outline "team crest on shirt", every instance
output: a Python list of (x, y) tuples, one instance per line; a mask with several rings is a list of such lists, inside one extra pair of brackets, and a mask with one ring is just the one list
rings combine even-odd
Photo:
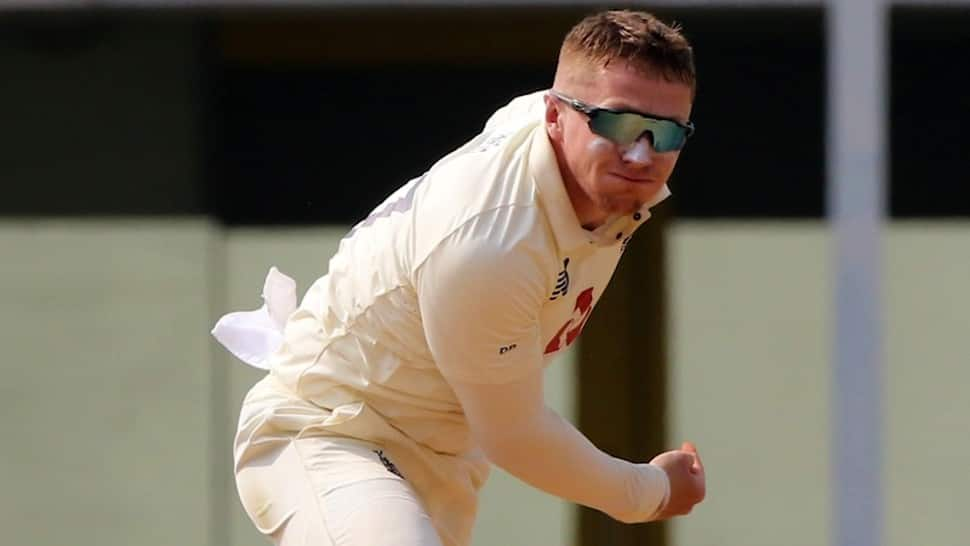
[(568, 294), (570, 279), (568, 271), (568, 267), (570, 260), (568, 257), (563, 260), (563, 269), (558, 273), (555, 287), (549, 299), (551, 301), (557, 300), (560, 296), (564, 296)]
[(576, 301), (572, 315), (568, 321), (560, 328), (551, 340), (547, 343), (544, 354), (548, 354), (553, 353), (568, 346), (578, 337), (586, 323), (591, 313), (593, 305), (593, 287), (589, 287), (578, 295)]

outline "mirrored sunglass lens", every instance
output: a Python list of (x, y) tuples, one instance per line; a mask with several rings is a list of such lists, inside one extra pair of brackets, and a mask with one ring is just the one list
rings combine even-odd
[(654, 137), (654, 147), (657, 152), (664, 152), (678, 150), (683, 146), (686, 136), (686, 131), (681, 127), (668, 121), (659, 121), (651, 131)]
[(608, 112), (600, 111), (596, 117), (591, 120), (591, 127), (594, 132), (620, 145), (627, 145), (633, 143), (647, 128), (642, 117), (630, 114)]
[(591, 127), (594, 132), (609, 139), (619, 145), (628, 145), (633, 143), (645, 132), (649, 132), (652, 138), (654, 149), (658, 152), (666, 152), (680, 149), (683, 145), (686, 138), (686, 130), (675, 123), (665, 120), (656, 120), (648, 119), (636, 114), (630, 113), (599, 112), (597, 116), (591, 120)]

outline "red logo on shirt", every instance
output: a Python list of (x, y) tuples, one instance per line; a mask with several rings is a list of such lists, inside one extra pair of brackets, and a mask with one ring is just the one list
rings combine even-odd
[(546, 346), (544, 354), (553, 353), (569, 345), (578, 337), (582, 330), (592, 311), (593, 295), (593, 286), (585, 290), (578, 295), (572, 316), (559, 330)]

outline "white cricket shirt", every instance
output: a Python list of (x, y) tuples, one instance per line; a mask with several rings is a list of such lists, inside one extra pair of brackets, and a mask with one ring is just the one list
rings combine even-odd
[(326, 275), (313, 284), (286, 323), (281, 348), (270, 357), (271, 373), (250, 391), (243, 406), (235, 451), (237, 468), (259, 452), (298, 435), (340, 435), (380, 444), (421, 496), (446, 546), (468, 544), (476, 509), (476, 493), (488, 475), (488, 463), (473, 442), (463, 411), (445, 377), (471, 382), (503, 383), (548, 363), (553, 356), (575, 341), (608, 283), (629, 236), (649, 215), (648, 208), (669, 195), (666, 186), (654, 201), (632, 215), (614, 218), (593, 233), (582, 228), (567, 196), (543, 122), (543, 91), (517, 98), (490, 117), (483, 132), (391, 195), (342, 240)]

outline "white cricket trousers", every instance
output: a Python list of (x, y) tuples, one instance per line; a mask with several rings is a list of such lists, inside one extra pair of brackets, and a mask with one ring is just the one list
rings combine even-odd
[(242, 464), (236, 471), (237, 488), (244, 508), (258, 529), (278, 546), (441, 546), (441, 542), (429, 516), (412, 488), (378, 447), (372, 444), (349, 439), (314, 437), (282, 442)]

